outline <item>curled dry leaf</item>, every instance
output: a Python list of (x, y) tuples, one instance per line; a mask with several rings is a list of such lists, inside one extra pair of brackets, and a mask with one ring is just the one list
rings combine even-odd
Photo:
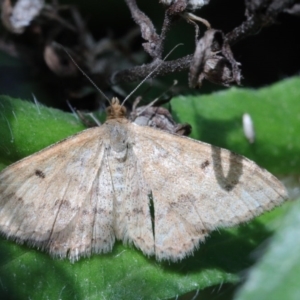
[(189, 82), (190, 87), (200, 87), (204, 78), (214, 83), (228, 86), (232, 83), (240, 84), (241, 74), (238, 62), (235, 61), (229, 45), (224, 38), (222, 31), (213, 29), (209, 29), (199, 41), (197, 45), (195, 53), (190, 65)]
[(129, 119), (134, 123), (141, 126), (149, 126), (154, 128), (166, 131), (171, 133), (188, 136), (191, 132), (192, 127), (189, 123), (180, 124), (175, 122), (170, 113), (166, 108), (157, 106), (143, 106), (136, 108), (130, 113)]
[(19, 0), (14, 3), (10, 0), (4, 0), (2, 3), (2, 12), (1, 16), (3, 25), (11, 32), (18, 34), (23, 33), (25, 29), (31, 22), (34, 18), (40, 14), (40, 12), (44, 6), (44, 0)]
[(47, 65), (52, 72), (61, 77), (66, 77), (75, 76), (78, 74), (78, 70), (76, 66), (68, 58), (66, 54), (61, 47), (57, 46), (57, 44), (55, 43), (50, 43), (44, 47), (44, 59)]
[(297, 3), (295, 4), (291, 7), (284, 10), (284, 12), (285, 12), (292, 15), (297, 16), (299, 17), (300, 15), (300, 3)]

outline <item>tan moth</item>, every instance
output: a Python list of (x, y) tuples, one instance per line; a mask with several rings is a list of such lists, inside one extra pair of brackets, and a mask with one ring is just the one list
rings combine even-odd
[[(7, 238), (45, 250), (55, 257), (63, 258), (68, 257), (72, 262), (83, 256), (87, 257), (94, 253), (105, 253), (111, 251), (116, 239), (134, 245), (146, 255), (153, 255), (159, 260), (165, 259), (175, 261), (182, 259), (193, 252), (211, 231), (217, 228), (231, 226), (247, 221), (258, 215), (279, 205), (287, 198), (285, 188), (275, 177), (246, 158), (223, 149), (186, 137), (131, 123), (126, 117), (126, 110), (119, 102), (117, 98), (113, 98), (111, 106), (107, 110), (107, 120), (102, 126), (91, 128), (55, 144), (8, 167), (0, 173), (0, 230)], [(150, 212), (150, 205), (154, 206), (154, 217)]]

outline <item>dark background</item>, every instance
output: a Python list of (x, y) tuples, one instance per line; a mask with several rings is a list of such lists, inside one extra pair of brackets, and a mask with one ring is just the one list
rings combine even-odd
[[(300, 18), (286, 13), (282, 13), (275, 24), (261, 29), (255, 35), (247, 37), (232, 47), (235, 59), (241, 63), (243, 79), (241, 86), (255, 88), (265, 86), (285, 78), (298, 74), (300, 67), (300, 45), (299, 40)], [(59, 91), (64, 89), (64, 85), (58, 78), (57, 85), (47, 85), (47, 80), (43, 80), (43, 76), (47, 71), (38, 72), (24, 59), (11, 58), (7, 53), (0, 52), (0, 93), (28, 99), (32, 98), (32, 92), (42, 102), (52, 106), (60, 107), (66, 109), (64, 93)], [(77, 6), (90, 31), (97, 41), (109, 35), (115, 38), (121, 38), (131, 29), (136, 26), (124, 1), (120, 0), (103, 1), (99, 2), (89, 1), (75, 1), (71, 3)], [(213, 28), (223, 30), (225, 34), (241, 24), (245, 19), (245, 7), (243, 1), (237, 0), (211, 0), (210, 4), (197, 11), (197, 15), (208, 20)], [(194, 27), (188, 24), (184, 20), (180, 20), (171, 30), (168, 35), (165, 47), (166, 54), (178, 43), (184, 43), (184, 46), (178, 47), (172, 54), (170, 59), (175, 59), (194, 52)], [(192, 90), (188, 88), (187, 72), (183, 72), (156, 79), (161, 83), (169, 83), (175, 78), (179, 80), (180, 94), (197, 93), (206, 93), (224, 88), (210, 83), (206, 81), (200, 90)], [(159, 34), (164, 14), (164, 7), (157, 1), (143, 1), (139, 0), (137, 5), (149, 16), (155, 25)], [(10, 34), (1, 26), (1, 32), (2, 39), (9, 40)], [(138, 39), (134, 45), (133, 51), (141, 50), (142, 39)], [(200, 25), (201, 33), (205, 30), (204, 26)], [(92, 108), (87, 101), (86, 108)], [(65, 1), (60, 3), (71, 4)]]

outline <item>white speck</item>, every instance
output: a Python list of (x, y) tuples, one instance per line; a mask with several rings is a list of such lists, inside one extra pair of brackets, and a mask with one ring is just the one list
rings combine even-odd
[(253, 122), (251, 117), (248, 113), (244, 113), (243, 116), (243, 128), (244, 134), (247, 139), (251, 144), (254, 143), (255, 139), (255, 134)]

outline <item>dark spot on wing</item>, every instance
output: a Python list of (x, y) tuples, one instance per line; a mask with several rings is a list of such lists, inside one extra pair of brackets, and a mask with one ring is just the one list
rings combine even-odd
[(208, 160), (206, 160), (201, 164), (201, 168), (204, 169), (210, 165), (208, 164), (210, 164)]
[(63, 199), (61, 202), (61, 206), (63, 206), (67, 208), (71, 207), (71, 204), (69, 200)]
[(35, 170), (35, 175), (39, 177), (40, 178), (44, 179), (45, 178), (45, 174), (40, 170), (36, 169), (38, 170)]
[(233, 188), (240, 182), (237, 180), (233, 180), (231, 181), (230, 181), (223, 186), (226, 191), (230, 191), (234, 189)]
[(134, 214), (143, 214), (143, 210), (142, 209), (134, 208), (133, 211)]

